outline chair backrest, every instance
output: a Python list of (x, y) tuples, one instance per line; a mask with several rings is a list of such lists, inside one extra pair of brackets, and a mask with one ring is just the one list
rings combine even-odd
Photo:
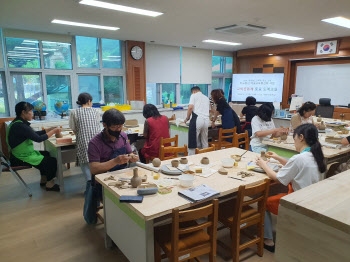
[(214, 151), (215, 151), (215, 145), (212, 144), (211, 147), (206, 148), (202, 149), (196, 148), (195, 150), (195, 154), (200, 154), (209, 152)]
[(166, 160), (176, 158), (178, 157), (178, 153), (183, 153), (185, 157), (186, 156), (188, 155), (187, 147), (186, 143), (183, 147), (176, 147), (172, 146), (166, 147), (162, 145), (160, 149), (160, 153), (159, 157), (161, 161)]
[(169, 121), (176, 120), (176, 115), (174, 114), (169, 118), (168, 119)]
[[(252, 187), (240, 186), (238, 192), (236, 202), (236, 207), (234, 211), (234, 218), (240, 218), (234, 220), (237, 221), (236, 225), (237, 231), (244, 228), (252, 225), (248, 223), (241, 227), (242, 220), (241, 216), (242, 210), (245, 206), (249, 206), (255, 203), (258, 205), (258, 209), (257, 209), (261, 219), (264, 219), (266, 207), (266, 202), (268, 197), (269, 191), (270, 179), (266, 179), (261, 183)], [(249, 199), (245, 199), (245, 197), (249, 197)]]
[[(218, 217), (218, 200), (214, 199), (211, 204), (206, 206), (188, 210), (182, 211), (177, 210), (179, 209), (174, 209), (172, 213), (172, 217), (173, 221), (172, 226), (172, 237), (171, 241), (172, 257), (169, 261), (179, 261), (179, 246), (178, 244), (180, 236), (185, 234), (202, 231), (207, 229), (207, 232), (210, 238), (209, 240), (211, 248), (211, 250), (215, 255), (216, 251), (216, 240)], [(199, 224), (195, 221), (201, 218), (208, 218), (203, 222)]]
[[(162, 159), (161, 156), (165, 157), (163, 156), (165, 155), (164, 151), (164, 148), (169, 147), (178, 147), (178, 135), (174, 135), (176, 136), (172, 138), (165, 138), (161, 137), (160, 142), (159, 154), (159, 158)], [(172, 156), (168, 158), (163, 159), (163, 160), (177, 157), (177, 154), (176, 156)], [(173, 145), (170, 143), (174, 143)]]
[[(223, 147), (227, 148), (234, 147), (234, 137), (237, 132), (237, 128), (235, 127), (231, 129), (226, 129), (220, 128), (219, 130), (218, 145), (218, 149), (220, 149)], [(232, 139), (232, 142), (227, 141), (228, 139)]]
[(316, 108), (315, 115), (318, 116), (320, 115), (321, 117), (326, 118), (333, 118), (334, 106), (330, 105), (318, 105)]
[(237, 147), (241, 147), (239, 146), (244, 144), (244, 146), (245, 150), (249, 150), (249, 146), (250, 142), (248, 131), (247, 130), (243, 133), (239, 134), (235, 133), (234, 142), (234, 146)]

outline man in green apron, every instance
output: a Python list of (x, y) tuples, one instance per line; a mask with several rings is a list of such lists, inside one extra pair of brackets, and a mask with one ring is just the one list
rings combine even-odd
[(30, 103), (24, 102), (20, 102), (15, 106), (16, 118), (12, 121), (7, 130), (6, 140), (10, 151), (10, 161), (13, 166), (32, 166), (40, 170), (41, 176), (41, 180), (40, 185), (45, 186), (47, 191), (60, 191), (59, 186), (53, 182), (56, 175), (57, 167), (57, 163), (55, 158), (49, 156), (49, 153), (44, 151), (35, 151), (33, 145), (33, 141), (39, 143), (49, 138), (54, 134), (58, 134), (61, 130), (58, 128), (51, 128), (37, 132), (32, 129), (29, 122), (33, 119), (33, 107)]

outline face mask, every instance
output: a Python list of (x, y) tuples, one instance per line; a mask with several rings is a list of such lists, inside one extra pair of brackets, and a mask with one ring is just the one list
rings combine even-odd
[(121, 131), (113, 131), (108, 128), (108, 131), (109, 135), (116, 137), (118, 139), (120, 135)]

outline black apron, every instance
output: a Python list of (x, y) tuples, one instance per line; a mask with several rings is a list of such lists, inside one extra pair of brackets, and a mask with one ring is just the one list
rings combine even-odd
[(196, 114), (192, 112), (192, 115), (189, 126), (188, 141), (188, 148), (195, 149), (193, 148), (197, 148), (197, 141), (196, 126), (197, 114)]
[[(121, 137), (124, 141), (124, 147), (119, 148), (115, 149), (109, 145), (109, 144), (105, 142), (104, 138), (102, 139), (105, 144), (106, 145), (112, 149), (113, 151), (109, 158), (110, 160), (115, 158), (119, 156), (119, 155), (123, 155), (127, 154), (126, 149), (126, 139), (122, 136), (120, 135), (118, 139), (118, 141)], [(114, 171), (126, 168), (127, 167), (127, 163), (121, 165), (117, 165), (108, 171)]]

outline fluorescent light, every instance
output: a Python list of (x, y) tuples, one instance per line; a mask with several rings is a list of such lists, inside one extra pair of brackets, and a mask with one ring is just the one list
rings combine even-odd
[(272, 34), (266, 34), (262, 36), (276, 38), (281, 39), (293, 41), (297, 40), (301, 40), (305, 38), (303, 38), (291, 36), (275, 33), (270, 33)]
[(204, 40), (201, 42), (212, 43), (217, 44), (230, 45), (234, 46), (239, 45), (241, 45), (241, 43), (230, 42), (215, 40), (207, 39), (209, 40)]
[(271, 56), (274, 54), (271, 53), (267, 55)]
[(350, 28), (350, 20), (346, 18), (342, 17), (333, 17), (335, 18), (330, 18), (321, 20), (321, 21), (329, 23), (340, 26), (348, 28)]
[(108, 3), (106, 2), (91, 0), (83, 0), (79, 2), (81, 4), (98, 7), (114, 10), (119, 11), (137, 14), (142, 15), (150, 16), (152, 17), (156, 17), (163, 14), (164, 13), (152, 11), (136, 8), (120, 5)]
[(96, 25), (83, 23), (67, 21), (62, 20), (54, 19), (51, 23), (61, 24), (75, 26), (86, 27), (100, 29), (110, 30), (114, 30), (114, 31), (119, 29), (118, 27), (114, 27), (106, 26)]

